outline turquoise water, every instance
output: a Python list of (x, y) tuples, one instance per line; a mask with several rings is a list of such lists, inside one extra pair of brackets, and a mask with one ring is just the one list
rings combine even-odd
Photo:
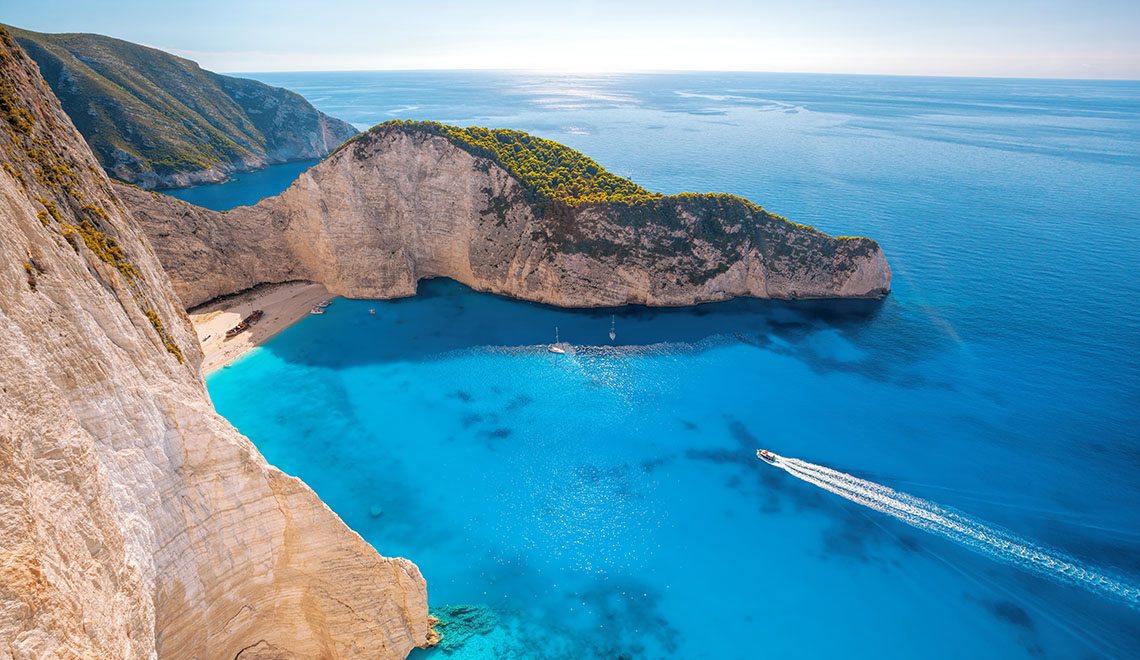
[(162, 192), (199, 206), (219, 211), (226, 211), (238, 206), (253, 205), (265, 197), (278, 194), (286, 189), (300, 174), (320, 160), (303, 160), (294, 162), (271, 166), (256, 171), (234, 174), (230, 182), (177, 189), (163, 190)]
[[(916, 658), (1128, 658), (1140, 656), (1140, 613), (1127, 597), (1013, 556), (1007, 545), (974, 542), (866, 499), (880, 485), (921, 499), (931, 511), (1107, 576), (1128, 588), (1140, 584), (1140, 311), (1140, 209), (1140, 83), (759, 75), (536, 77), (473, 73), (259, 74), (300, 92), (325, 111), (363, 126), (395, 116), (519, 128), (580, 148), (612, 170), (659, 191), (710, 190), (742, 194), (780, 214), (834, 232), (879, 238), (895, 270), (894, 293), (883, 301), (732, 302), (686, 309), (559, 310), (472, 292), (448, 281), (423, 282), (419, 297), (395, 301), (335, 301), (325, 316), (306, 318), (240, 362), (207, 378), (215, 405), (277, 465), (305, 479), (342, 518), (385, 554), (408, 556), (423, 569), (433, 607), (475, 605), (470, 626), (449, 622), (454, 649), (416, 652), (418, 658)], [(853, 476), (813, 484), (813, 473), (766, 466), (752, 455), (757, 446)], [(561, 357), (544, 350), (557, 328), (576, 354)], [(612, 313), (618, 339), (608, 341)]]

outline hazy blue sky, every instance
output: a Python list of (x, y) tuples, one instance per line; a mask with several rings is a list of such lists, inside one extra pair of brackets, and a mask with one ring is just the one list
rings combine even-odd
[(1140, 79), (1140, 0), (961, 0), (937, 3), (920, 0), (782, 0), (778, 2), (739, 0), (566, 0), (559, 2), (509, 0), (394, 2), (356, 0), (328, 1), (213, 0), (128, 2), (119, 0), (0, 0), (0, 21), (35, 30), (96, 32), (158, 47), (193, 59), (216, 71), (248, 71), (444, 68), (512, 68), (597, 71), (683, 69)]

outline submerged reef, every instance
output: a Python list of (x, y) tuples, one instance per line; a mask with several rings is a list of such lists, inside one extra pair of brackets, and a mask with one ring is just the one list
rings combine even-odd
[(494, 610), (484, 605), (454, 605), (430, 609), (430, 615), (436, 619), (432, 627), (438, 634), (438, 642), (435, 647), (446, 653), (452, 653), (467, 642), (472, 636), (489, 634), (498, 625), (500, 617)]

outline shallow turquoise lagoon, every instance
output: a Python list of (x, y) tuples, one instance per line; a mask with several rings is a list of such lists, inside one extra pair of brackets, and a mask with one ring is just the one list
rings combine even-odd
[[(322, 110), (363, 125), (398, 116), (525, 129), (581, 149), (609, 168), (660, 191), (713, 190), (744, 194), (770, 210), (833, 232), (879, 238), (895, 270), (894, 293), (884, 301), (740, 301), (682, 309), (561, 310), (477, 293), (449, 281), (424, 281), (416, 298), (392, 301), (336, 300), (325, 315), (306, 319), (207, 382), (216, 405), (275, 465), (306, 480), (343, 519), (385, 554), (411, 557), (427, 577), (431, 604), (448, 618), (454, 649), (416, 652), (418, 658), (1130, 658), (1140, 655), (1140, 613), (1127, 596), (1091, 590), (1070, 573), (1031, 570), (991, 544), (980, 550), (834, 494), (753, 457), (760, 446), (954, 509), (1125, 585), (1140, 585), (1140, 312), (1140, 211), (1140, 84), (749, 75), (581, 77), (390, 73), (386, 74), (268, 74), (260, 78), (301, 91)], [(563, 357), (544, 350), (556, 329), (575, 351)]]

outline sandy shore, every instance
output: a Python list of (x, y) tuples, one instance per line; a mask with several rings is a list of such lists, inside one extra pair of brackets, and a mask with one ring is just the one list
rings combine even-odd
[[(226, 365), (305, 316), (316, 303), (329, 297), (328, 293), (322, 285), (305, 282), (287, 283), (261, 286), (247, 292), (195, 308), (189, 315), (198, 336), (204, 355), (201, 371), (205, 374)], [(225, 332), (237, 325), (256, 308), (265, 311), (262, 319), (248, 330), (231, 339), (225, 339)]]

